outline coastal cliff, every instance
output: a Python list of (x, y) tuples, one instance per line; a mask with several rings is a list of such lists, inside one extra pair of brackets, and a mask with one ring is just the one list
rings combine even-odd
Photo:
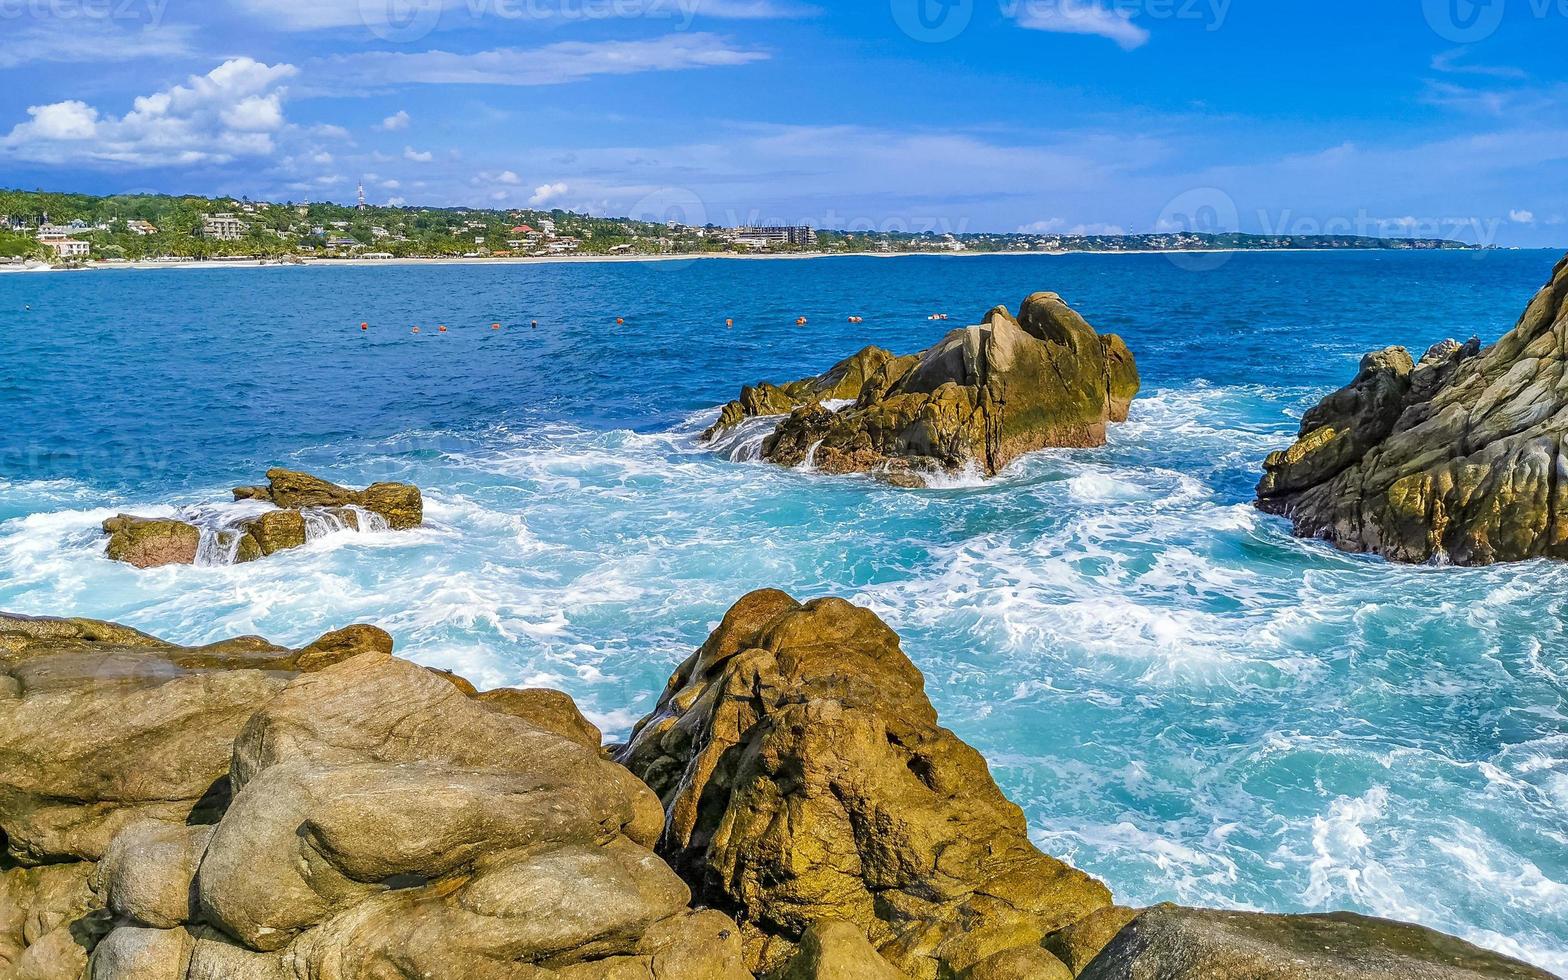
[(1019, 456), (1045, 448), (1083, 448), (1104, 445), (1108, 424), (1125, 421), (1140, 384), (1135, 359), (1119, 336), (1099, 334), (1055, 293), (1036, 293), (1024, 301), (1016, 318), (1004, 307), (993, 309), (980, 324), (953, 331), (933, 348), (903, 358), (872, 346), (816, 377), (781, 386), (764, 384), (744, 389), (739, 399), (725, 406), (717, 423), (704, 435), (710, 442), (749, 418), (784, 416), (762, 447), (762, 458), (788, 467), (808, 463), (823, 473), (877, 472), (893, 482), (918, 485), (923, 475), (975, 466), (989, 476), (998, 473)]
[(939, 725), (920, 674), (875, 614), (834, 598), (804, 604), (768, 590), (744, 597), (676, 675), (628, 744), (608, 752), (567, 696), (548, 691), (477, 691), (465, 680), (393, 657), (391, 637), (368, 625), (333, 632), (298, 650), (249, 637), (188, 649), (115, 624), (0, 615), (0, 977), (36, 980), (469, 980), (830, 980), (1065, 980), (1218, 980), (1550, 978), (1547, 973), (1424, 929), (1351, 915), (1292, 916), (1116, 906), (1106, 885), (1036, 849), (1020, 810), (1002, 796), (981, 756)]
[(1305, 414), (1296, 445), (1269, 457), (1257, 494), (1260, 509), (1289, 518), (1297, 536), (1323, 538), (1345, 551), (1371, 553), (1404, 563), (1443, 561), (1458, 565), (1483, 565), (1539, 558), (1568, 558), (1568, 485), (1562, 439), (1568, 426), (1568, 387), (1564, 376), (1568, 345), (1568, 259), (1563, 260), (1512, 330), (1490, 348), (1450, 341), (1433, 348), (1418, 361), (1397, 346), (1366, 356), (1354, 381)]

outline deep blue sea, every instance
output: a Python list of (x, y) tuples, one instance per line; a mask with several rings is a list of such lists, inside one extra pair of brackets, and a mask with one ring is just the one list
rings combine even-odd
[[(1363, 352), (1398, 342), (1419, 352), (1445, 337), (1495, 339), (1511, 326), (1560, 256), (1544, 252), (1241, 254), (1200, 272), (1160, 255), (860, 258), (643, 264), (183, 270), (0, 274), (0, 609), (108, 618), (190, 644), (248, 632), (296, 645), (351, 621), (387, 627), (407, 657), (460, 671), (482, 685), (548, 685), (568, 690), (613, 737), (650, 709), (669, 674), (742, 593), (769, 585), (805, 598), (835, 593), (873, 608), (901, 633), (946, 723), (984, 752), (1043, 848), (1105, 878), (1130, 905), (1166, 900), (1272, 910), (1343, 908), (1419, 921), (1568, 974), (1568, 566), (1540, 563), (1480, 570), (1393, 567), (1298, 540), (1248, 505), (1263, 456), (1290, 443), (1301, 411), (1352, 377)], [(1101, 330), (1122, 333), (1138, 356), (1146, 390), (1104, 450), (1039, 453), (995, 479), (915, 492), (725, 459), (695, 437), (742, 383), (812, 375), (869, 342), (906, 353), (1039, 288), (1059, 291)], [(409, 479), (426, 489), (428, 528), (405, 534), (338, 534), (256, 565), (138, 571), (106, 561), (96, 526), (108, 515), (219, 501), (276, 465), (308, 469), (347, 484)]]

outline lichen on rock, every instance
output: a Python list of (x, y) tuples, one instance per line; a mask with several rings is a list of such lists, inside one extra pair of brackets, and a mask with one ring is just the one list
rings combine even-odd
[[(981, 324), (953, 331), (932, 349), (900, 358), (876, 347), (866, 348), (818, 377), (780, 386), (764, 384), (744, 389), (739, 400), (726, 405), (705, 438), (710, 441), (752, 417), (784, 416), (761, 450), (764, 459), (786, 466), (808, 464), (825, 473), (871, 472), (905, 485), (918, 482), (919, 474), (974, 468), (993, 476), (1018, 457), (1045, 448), (1083, 448), (1104, 445), (1108, 424), (1125, 421), (1140, 385), (1135, 359), (1119, 336), (1099, 334), (1055, 293), (1036, 293), (1024, 301), (1016, 319), (1004, 306), (992, 310)], [(846, 408), (825, 403), (851, 402)]]
[(1297, 444), (1268, 458), (1258, 490), (1258, 507), (1290, 519), (1296, 535), (1326, 539), (1342, 550), (1376, 554), (1398, 562), (1480, 565), (1540, 558), (1568, 558), (1568, 465), (1561, 450), (1568, 427), (1568, 386), (1565, 382), (1565, 337), (1568, 333), (1568, 262), (1565, 258), (1510, 332), (1484, 351), (1477, 339), (1464, 346), (1450, 340), (1433, 348), (1417, 362), (1401, 347), (1367, 355), (1355, 380), (1304, 415)]

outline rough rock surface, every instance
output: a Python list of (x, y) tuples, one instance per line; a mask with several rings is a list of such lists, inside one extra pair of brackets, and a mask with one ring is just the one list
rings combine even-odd
[(1421, 927), (1349, 914), (1284, 916), (1160, 906), (1145, 912), (1124, 929), (1081, 975), (1082, 980), (1396, 980), (1552, 980), (1551, 974)]
[[(1091, 447), (1104, 445), (1108, 423), (1125, 421), (1140, 384), (1134, 357), (1119, 337), (1099, 334), (1055, 293), (1038, 293), (1025, 300), (1016, 319), (1002, 306), (989, 313), (981, 324), (953, 331), (934, 348), (902, 358), (876, 348), (866, 348), (823, 375), (781, 387), (766, 384), (744, 389), (740, 399), (727, 405), (706, 438), (711, 439), (751, 417), (787, 415), (763, 446), (763, 458), (789, 467), (809, 463), (828, 473), (871, 472), (888, 474), (895, 482), (909, 482), (921, 473), (975, 467), (992, 476), (1023, 454), (1050, 447)], [(823, 402), (849, 399), (854, 405), (835, 411)]]
[(201, 536), (200, 528), (192, 524), (174, 519), (143, 518), (122, 514), (103, 522), (103, 530), (109, 537), (107, 552), (109, 558), (144, 569), (177, 564), (192, 564), (196, 562)]
[(659, 792), (667, 812), (660, 852), (692, 883), (700, 901), (735, 915), (745, 933), (749, 963), (760, 972), (785, 965), (809, 927), (825, 920), (845, 921), (866, 935), (887, 962), (912, 978), (949, 977), (1009, 948), (1038, 947), (1042, 939), (1111, 903), (1106, 886), (1037, 850), (1030, 842), (1022, 812), (1003, 797), (979, 754), (938, 725), (920, 674), (900, 649), (898, 637), (871, 612), (831, 598), (802, 606), (781, 592), (765, 591), (743, 598), (699, 651), (675, 674), (656, 712), (641, 723), (617, 757)]
[(1400, 562), (1444, 561), (1468, 566), (1544, 557), (1568, 559), (1568, 481), (1562, 440), (1568, 429), (1568, 386), (1565, 382), (1565, 357), (1568, 353), (1568, 261), (1564, 260), (1512, 330), (1484, 352), (1476, 340), (1463, 347), (1452, 341), (1436, 346), (1417, 363), (1400, 347), (1368, 355), (1352, 384), (1331, 395), (1305, 416), (1297, 444), (1268, 458), (1257, 501), (1264, 511), (1289, 517), (1298, 536), (1324, 538), (1345, 551), (1374, 553)]
[[(320, 516), (342, 527), (360, 529), (362, 514), (368, 513), (394, 531), (419, 527), (423, 520), (423, 499), (418, 487), (397, 483), (379, 483), (357, 492), (304, 473), (275, 469), (268, 472), (269, 485), (234, 488), (234, 499), (270, 502), (278, 508), (215, 531), (233, 546), (234, 563), (245, 563), (306, 544), (310, 518)], [(103, 523), (109, 558), (143, 568), (197, 563), (203, 532), (196, 524), (175, 519), (151, 519), (122, 514)]]
[(650, 850), (664, 822), (656, 796), (634, 775), (600, 755), (597, 732), (563, 696), (521, 690), (476, 695), (466, 681), (391, 657), (391, 637), (370, 627), (351, 627), (293, 651), (251, 637), (199, 648), (180, 647), (111, 623), (0, 617), (0, 896), (0, 976), (57, 980), (241, 980), (444, 978), (555, 980), (746, 980), (739, 929), (724, 914), (691, 909), (689, 888)]

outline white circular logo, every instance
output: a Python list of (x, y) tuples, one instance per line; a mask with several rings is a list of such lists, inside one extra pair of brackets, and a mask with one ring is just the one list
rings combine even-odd
[(359, 0), (361, 21), (372, 34), (381, 39), (393, 43), (411, 43), (421, 40), (430, 34), (439, 24), (444, 0)]
[(1423, 0), (1423, 7), (1428, 24), (1442, 38), (1455, 44), (1472, 44), (1489, 38), (1500, 28), (1506, 12), (1507, 0)]
[[(1199, 188), (1182, 193), (1164, 207), (1156, 224), (1155, 232), (1165, 235), (1214, 235), (1233, 234), (1240, 231), (1239, 207), (1229, 194), (1219, 188)], [(1192, 271), (1212, 271), (1226, 264), (1232, 255), (1227, 251), (1173, 251), (1166, 256), (1180, 268)], [(1193, 248), (1203, 248), (1202, 244), (1194, 242)]]
[(967, 29), (973, 17), (975, 6), (974, 0), (890, 0), (891, 13), (895, 22), (908, 37), (923, 43), (941, 43), (955, 39)]

